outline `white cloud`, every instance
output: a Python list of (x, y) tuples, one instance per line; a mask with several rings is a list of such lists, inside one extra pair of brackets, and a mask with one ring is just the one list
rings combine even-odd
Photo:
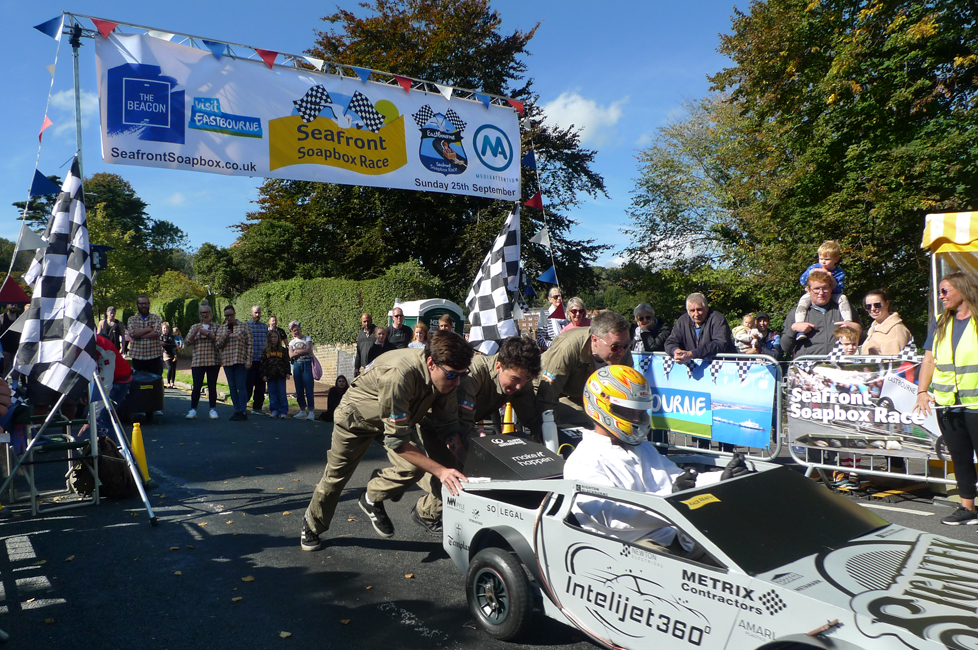
[[(54, 119), (53, 133), (57, 136), (75, 133), (74, 102), (74, 90), (64, 90), (53, 94), (50, 100), (50, 105), (57, 113), (58, 119)], [(98, 115), (98, 98), (96, 93), (83, 90), (81, 94), (81, 119), (83, 128), (87, 128)]]
[(619, 268), (627, 261), (625, 257), (620, 255), (616, 255), (609, 258), (604, 259), (599, 262), (601, 265), (607, 268)]
[(185, 197), (181, 192), (176, 192), (166, 197), (160, 202), (165, 205), (176, 206), (184, 205), (185, 201)]
[(599, 146), (616, 136), (616, 126), (623, 115), (622, 106), (630, 100), (626, 96), (606, 106), (599, 105), (596, 101), (582, 97), (577, 91), (563, 93), (554, 100), (545, 104), (543, 108), (547, 121), (564, 128), (574, 125), (581, 129), (581, 143)]

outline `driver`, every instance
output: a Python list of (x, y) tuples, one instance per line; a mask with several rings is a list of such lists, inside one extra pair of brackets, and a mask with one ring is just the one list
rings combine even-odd
[[(659, 453), (647, 440), (650, 429), (651, 392), (644, 376), (634, 368), (622, 365), (612, 365), (598, 369), (592, 374), (584, 386), (583, 397), (586, 413), (595, 423), (594, 431), (584, 431), (581, 441), (565, 463), (564, 478), (594, 485), (662, 495), (711, 484), (750, 472), (742, 457), (737, 453), (724, 471), (697, 475), (693, 469), (685, 471)], [(624, 541), (635, 542), (651, 541), (654, 545), (667, 547), (677, 542), (677, 530), (664, 520), (643, 509), (628, 506), (599, 497), (582, 496), (577, 498), (572, 511), (583, 528)], [(678, 542), (687, 553), (693, 550), (693, 542), (681, 536)]]

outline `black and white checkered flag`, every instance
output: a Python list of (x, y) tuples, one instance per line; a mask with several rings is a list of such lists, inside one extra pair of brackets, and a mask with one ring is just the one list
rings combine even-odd
[(844, 352), (841, 340), (836, 340), (832, 348), (827, 356), (827, 360), (831, 362), (839, 362), (846, 356)]
[(374, 108), (368, 97), (358, 91), (355, 91), (348, 106), (347, 110), (355, 112), (365, 126), (376, 134), (384, 125), (386, 118)]
[(428, 124), (434, 117), (434, 112), (428, 105), (424, 105), (411, 117), (413, 117), (418, 127), (422, 128)]
[(712, 380), (714, 384), (716, 384), (717, 378), (721, 369), (723, 365), (723, 361), (718, 359), (713, 359), (710, 364), (709, 369)]
[(898, 355), (898, 358), (902, 361), (915, 361), (919, 356), (918, 351), (913, 338), (911, 335), (911, 338), (903, 349)]
[(518, 285), (520, 246), (520, 229), (519, 212), (518, 208), (508, 217), (477, 275), (466, 300), (471, 327), (469, 337), (470, 344), (483, 351), (491, 350), (494, 346), (489, 344), (519, 334), (512, 312), (508, 292), (517, 290)]
[(466, 124), (452, 109), (448, 109), (445, 114), (446, 119), (451, 123), (458, 133), (464, 132)]
[(751, 367), (755, 362), (752, 360), (738, 359), (736, 362), (736, 368), (740, 384), (744, 382), (748, 375)]
[(675, 363), (672, 357), (667, 356), (663, 358), (663, 369), (665, 376), (667, 379)]
[(292, 101), (304, 122), (310, 122), (317, 118), (325, 105), (333, 103), (326, 88), (321, 85), (316, 85), (308, 90), (301, 99)]
[(648, 372), (648, 370), (651, 366), (655, 355), (642, 353), (636, 353), (632, 355), (638, 368), (643, 375)]
[(59, 393), (81, 394), (96, 370), (95, 320), (93, 312), (90, 252), (82, 184), (77, 157), (64, 183), (43, 238), (48, 244), (46, 248), (39, 249), (31, 266), (24, 278), (33, 288), (32, 300), (26, 314), (20, 343), (14, 366), (20, 374), (29, 378), (29, 395), (36, 394), (38, 384)]

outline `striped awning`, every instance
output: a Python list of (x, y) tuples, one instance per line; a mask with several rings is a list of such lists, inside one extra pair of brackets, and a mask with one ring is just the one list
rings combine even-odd
[(956, 213), (930, 214), (926, 216), (923, 240), (921, 246), (929, 249), (933, 252), (971, 252), (978, 251), (978, 212), (960, 212)]

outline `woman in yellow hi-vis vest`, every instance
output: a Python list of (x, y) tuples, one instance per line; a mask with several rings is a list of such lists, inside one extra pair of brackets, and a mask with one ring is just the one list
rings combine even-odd
[(931, 329), (924, 347), (926, 351), (921, 371), (915, 409), (928, 415), (934, 402), (941, 408), (938, 419), (945, 443), (953, 461), (961, 505), (955, 512), (943, 518), (942, 523), (949, 525), (978, 524), (975, 506), (977, 476), (974, 459), (975, 451), (978, 447), (978, 327), (978, 283), (972, 275), (957, 271), (945, 277), (939, 285), (939, 296), (945, 309)]

